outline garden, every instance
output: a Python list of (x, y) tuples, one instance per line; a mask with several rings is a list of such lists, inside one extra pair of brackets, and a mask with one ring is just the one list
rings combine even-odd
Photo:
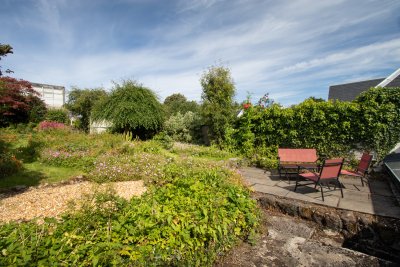
[[(0, 187), (3, 198), (9, 196), (16, 187), (61, 186), (77, 177), (86, 182), (99, 185), (131, 181), (142, 181), (147, 190), (142, 194), (128, 199), (119, 196), (112, 188), (87, 194), (80, 202), (70, 202), (70, 208), (58, 216), (2, 223), (0, 227), (0, 265), (8, 266), (31, 265), (155, 266), (210, 266), (240, 241), (252, 243), (257, 237), (257, 230), (260, 224), (260, 211), (236, 169), (238, 164), (248, 164), (270, 169), (277, 168), (277, 147), (304, 148), (316, 148), (321, 158), (340, 156), (352, 160), (352, 150), (374, 151), (378, 162), (400, 139), (400, 90), (395, 88), (373, 88), (352, 102), (329, 102), (312, 98), (292, 107), (283, 107), (269, 98), (267, 94), (254, 104), (249, 96), (242, 104), (234, 102), (235, 87), (228, 68), (212, 67), (203, 74), (200, 81), (203, 89), (201, 106), (179, 94), (170, 95), (161, 104), (153, 91), (134, 81), (128, 80), (115, 85), (110, 93), (100, 88), (86, 89), (73, 88), (64, 109), (46, 109), (35, 97), (28, 84), (11, 78), (0, 78), (1, 119), (0, 124)], [(113, 122), (111, 127), (103, 134), (88, 134), (92, 120)], [(68, 122), (69, 114), (77, 118), (71, 126)]]

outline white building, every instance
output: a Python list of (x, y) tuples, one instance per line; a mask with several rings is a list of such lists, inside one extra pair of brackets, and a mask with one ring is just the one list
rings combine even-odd
[(40, 98), (44, 101), (47, 107), (54, 108), (61, 108), (65, 103), (65, 87), (61, 86), (52, 85), (36, 83), (31, 83), (33, 89), (39, 93), (40, 94)]

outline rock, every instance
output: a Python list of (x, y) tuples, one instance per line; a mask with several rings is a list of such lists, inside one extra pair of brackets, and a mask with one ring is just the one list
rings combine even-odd
[(12, 188), (14, 190), (12, 191), (20, 192), (18, 191), (23, 191), (27, 189), (27, 186), (23, 185), (19, 185), (17, 186), (16, 186)]
[(325, 218), (326, 226), (327, 227), (334, 230), (339, 231), (343, 228), (343, 226), (342, 221), (339, 215), (332, 211), (330, 212), (325, 214)]
[(304, 219), (311, 220), (312, 218), (313, 213), (314, 213), (312, 208), (310, 207), (303, 206), (299, 206), (299, 213), (300, 217)]

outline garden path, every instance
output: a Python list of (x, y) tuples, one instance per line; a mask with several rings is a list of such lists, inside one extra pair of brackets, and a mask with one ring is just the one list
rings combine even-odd
[(23, 192), (0, 194), (0, 221), (2, 222), (31, 220), (35, 218), (55, 217), (59, 216), (68, 209), (68, 204), (72, 201), (79, 201), (86, 195), (107, 190), (110, 187), (115, 190), (118, 195), (126, 199), (129, 199), (134, 196), (139, 196), (146, 191), (143, 181), (134, 181), (118, 182), (101, 185), (85, 181), (82, 181), (71, 184), (63, 185), (48, 185), (29, 188)]

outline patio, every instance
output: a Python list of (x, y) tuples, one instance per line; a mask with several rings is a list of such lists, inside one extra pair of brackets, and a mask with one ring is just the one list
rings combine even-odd
[(325, 206), (354, 211), (370, 214), (395, 218), (400, 219), (400, 207), (394, 194), (387, 181), (383, 179), (375, 179), (371, 181), (371, 192), (366, 184), (363, 188), (359, 178), (347, 177), (342, 176), (340, 180), (343, 185), (344, 198), (341, 199), (340, 190), (330, 190), (324, 188), (325, 201), (322, 201), (321, 194), (319, 190), (313, 188), (313, 186), (304, 186), (298, 187), (296, 192), (294, 192), (295, 182), (294, 176), (290, 182), (285, 178), (279, 178), (279, 174), (266, 171), (258, 168), (248, 167), (239, 169), (246, 182), (254, 191), (281, 197), (308, 202)]

